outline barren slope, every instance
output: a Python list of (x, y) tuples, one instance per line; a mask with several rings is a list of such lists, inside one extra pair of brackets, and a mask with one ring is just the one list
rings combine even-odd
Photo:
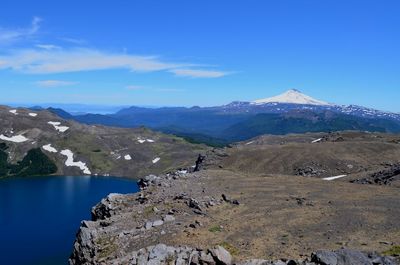
[(207, 149), (205, 146), (190, 144), (180, 138), (159, 133), (144, 128), (132, 129), (125, 129), (91, 125), (83, 125), (70, 120), (64, 120), (47, 111), (33, 111), (25, 109), (13, 109), (6, 107), (0, 107), (0, 135), (4, 135), (0, 141), (6, 143), (9, 147), (7, 151), (9, 155), (9, 160), (14, 163), (22, 159), (28, 150), (38, 147), (58, 165), (58, 174), (82, 175), (85, 171), (76, 166), (66, 166), (67, 156), (65, 152), (61, 153), (62, 150), (70, 150), (73, 155), (73, 162), (84, 162), (92, 175), (108, 175), (132, 177), (138, 177), (151, 173), (161, 173), (175, 168), (191, 166), (198, 153)]

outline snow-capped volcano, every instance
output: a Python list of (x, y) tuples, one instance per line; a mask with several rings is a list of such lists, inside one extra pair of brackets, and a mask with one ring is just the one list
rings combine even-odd
[(260, 105), (268, 103), (280, 103), (293, 104), (314, 105), (316, 105), (327, 106), (332, 104), (330, 104), (326, 102), (318, 100), (306, 95), (295, 89), (291, 89), (277, 96), (272, 97), (263, 99), (259, 99), (252, 102), (251, 103), (256, 105)]

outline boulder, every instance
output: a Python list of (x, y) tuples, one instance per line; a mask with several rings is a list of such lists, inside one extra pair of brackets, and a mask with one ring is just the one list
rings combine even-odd
[(217, 246), (217, 247), (209, 251), (218, 264), (224, 265), (228, 265), (232, 264), (232, 257), (230, 253), (225, 249), (221, 246)]

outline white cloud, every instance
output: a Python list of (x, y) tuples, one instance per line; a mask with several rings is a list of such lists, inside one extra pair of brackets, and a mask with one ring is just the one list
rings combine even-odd
[[(200, 69), (194, 69), (200, 65), (189, 63), (178, 63), (165, 61), (156, 56), (143, 56), (129, 54), (125, 52), (113, 53), (94, 49), (84, 48), (79, 48), (87, 42), (81, 39), (65, 38), (58, 39), (78, 46), (78, 47), (66, 49), (52, 44), (36, 44), (34, 48), (0, 50), (0, 70), (4, 69), (8, 69), (23, 73), (32, 74), (49, 74), (100, 70), (119, 69), (126, 69), (135, 72), (156, 72), (160, 71), (172, 73), (178, 76), (197, 78), (217, 78), (233, 73), (214, 70)], [(38, 17), (34, 17), (29, 28), (5, 29), (0, 27), (0, 44), (26, 40), (37, 34), (40, 28), (40, 23), (42, 19)], [(57, 86), (63, 84), (50, 84), (43, 83), (44, 86)], [(135, 90), (139, 88), (135, 86), (131, 86), (126, 89)]]
[(17, 28), (13, 29), (1, 28), (0, 26), (0, 43), (9, 43), (23, 39), (30, 37), (34, 35), (39, 31), (40, 27), (40, 23), (42, 19), (38, 17), (34, 17), (32, 20), (30, 27), (24, 28)]
[(232, 73), (220, 71), (205, 70), (187, 69), (171, 69), (173, 70), (168, 70), (178, 76), (182, 76), (196, 78), (217, 78), (225, 76), (230, 74)]
[(139, 56), (124, 54), (108, 53), (90, 49), (81, 49), (64, 50), (21, 50), (15, 51), (8, 55), (4, 56), (0, 56), (2, 63), (1, 68), (8, 68), (25, 73), (40, 74), (45, 74), (71, 72), (86, 71), (108, 69), (128, 69), (132, 71), (143, 72), (147, 72), (167, 70), (186, 66), (189, 64), (184, 64), (164, 62), (153, 56)]
[(42, 49), (49, 50), (60, 49), (60, 47), (55, 45), (49, 44), (39, 44), (35, 45), (35, 46)]
[(53, 87), (68, 86), (76, 84), (76, 82), (67, 81), (59, 80), (41, 80), (36, 82), (37, 85), (43, 87)]
[(87, 71), (111, 69), (126, 69), (136, 72), (145, 72), (166, 71), (174, 74), (178, 76), (184, 76), (198, 78), (215, 78), (224, 76), (231, 73), (226, 72), (205, 70), (187, 69), (187, 67), (192, 67), (196, 66), (195, 64), (166, 62), (161, 60), (155, 56), (140, 56), (121, 53), (109, 53), (97, 50), (79, 48), (64, 50), (66, 49), (51, 49), (54, 47), (45, 45), (44, 49), (37, 49), (17, 50), (3, 56), (0, 55), (0, 69), (10, 69), (24, 73), (35, 74), (47, 74), (71, 72)]

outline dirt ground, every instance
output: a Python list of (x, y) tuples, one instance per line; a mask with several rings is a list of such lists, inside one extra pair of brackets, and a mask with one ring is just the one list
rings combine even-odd
[(346, 247), (363, 250), (386, 251), (391, 244), (400, 245), (400, 193), (398, 188), (383, 186), (353, 184), (344, 182), (326, 181), (319, 179), (294, 176), (269, 176), (245, 175), (224, 170), (208, 170), (201, 172), (210, 187), (219, 187), (218, 191), (238, 200), (241, 205), (223, 204), (210, 208), (205, 217), (193, 217), (203, 225), (195, 229), (185, 229), (172, 238), (172, 242), (176, 244), (187, 244), (204, 248), (219, 244), (226, 246), (239, 259), (255, 257), (269, 259), (285, 257), (294, 258), (305, 256), (318, 249), (337, 249), (341, 247)]
[[(209, 152), (199, 172), (160, 175), (146, 185), (143, 191), (130, 195), (122, 195), (97, 209), (111, 208), (111, 218), (89, 222), (88, 229), (93, 237), (88, 240), (87, 233), (81, 233), (74, 254), (84, 253), (85, 259), (108, 262), (116, 258), (126, 258), (134, 251), (161, 243), (171, 246), (189, 246), (195, 248), (207, 249), (220, 245), (227, 249), (238, 262), (254, 258), (273, 260), (283, 258), (308, 258), (312, 252), (323, 249), (336, 250), (343, 247), (358, 250), (384, 252), (400, 244), (400, 188), (392, 182), (387, 185), (372, 185), (349, 183), (352, 179), (362, 177), (400, 162), (400, 137), (395, 135), (348, 132), (331, 134), (312, 134), (281, 136), (264, 136), (227, 148)], [(318, 174), (307, 177), (295, 174), (297, 168), (307, 167), (310, 162)], [(330, 181), (322, 178), (346, 173), (346, 177)], [(312, 144), (317, 138), (322, 140)]]

